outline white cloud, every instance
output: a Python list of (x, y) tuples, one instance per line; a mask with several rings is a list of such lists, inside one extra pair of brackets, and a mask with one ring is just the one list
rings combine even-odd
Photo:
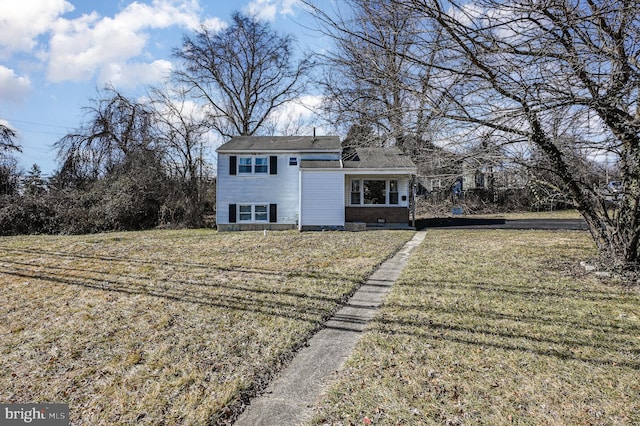
[(294, 7), (302, 7), (300, 0), (281, 0), (281, 14), (286, 15), (293, 15), (295, 14)]
[(323, 100), (323, 96), (313, 95), (299, 97), (295, 102), (291, 102), (284, 105), (279, 112), (283, 115), (298, 117), (304, 117), (306, 118), (311, 117), (320, 106)]
[(253, 0), (244, 8), (244, 12), (251, 16), (254, 16), (261, 20), (274, 22), (276, 18), (277, 14), (284, 15), (294, 15), (294, 6), (299, 5), (299, 0)]
[(24, 100), (31, 88), (31, 84), (29, 78), (26, 76), (19, 76), (15, 74), (14, 70), (8, 68), (0, 65), (0, 101), (8, 101), (18, 103)]
[(109, 83), (116, 87), (123, 88), (134, 88), (141, 85), (147, 85), (160, 82), (169, 75), (172, 68), (171, 62), (164, 60), (158, 60), (151, 63), (128, 63), (122, 64), (114, 63), (104, 66), (98, 78), (98, 83), (103, 84)]
[(203, 26), (209, 30), (215, 32), (221, 31), (221, 30), (225, 29), (229, 25), (224, 21), (219, 18), (215, 17), (206, 20), (202, 23), (202, 27)]
[(250, 4), (246, 6), (245, 11), (248, 15), (253, 16), (259, 19), (267, 21), (274, 21), (276, 16), (277, 7), (274, 1), (270, 0), (253, 0)]
[[(92, 79), (97, 73), (101, 79), (108, 79), (110, 71), (116, 71), (114, 77), (118, 77), (118, 69), (133, 68), (141, 64), (127, 65), (128, 61), (143, 54), (152, 30), (178, 26), (196, 29), (199, 25), (197, 1), (181, 0), (155, 0), (150, 4), (132, 3), (113, 17), (101, 17), (95, 13), (71, 20), (61, 18), (55, 23), (51, 40), (48, 77), (53, 81), (75, 80), (79, 81)], [(155, 70), (166, 67), (166, 62), (157, 62), (147, 65)]]
[(2, 30), (2, 36), (0, 40), (0, 49), (5, 55), (13, 52), (30, 51), (38, 44), (36, 38), (40, 35), (49, 32), (57, 18), (61, 15), (74, 9), (73, 5), (64, 0), (27, 0), (19, 2), (11, 0), (1, 0), (0, 5), (0, 26)]
[(448, 14), (455, 19), (464, 25), (471, 26), (473, 22), (479, 19), (482, 19), (485, 13), (484, 9), (478, 5), (472, 2), (463, 5), (459, 8), (454, 8), (453, 6), (448, 10)]
[(323, 96), (306, 95), (285, 104), (273, 111), (268, 121), (267, 127), (270, 127), (273, 134), (290, 135), (311, 135), (315, 129), (321, 134), (326, 134), (326, 129), (316, 124), (317, 120), (317, 112), (323, 100)]

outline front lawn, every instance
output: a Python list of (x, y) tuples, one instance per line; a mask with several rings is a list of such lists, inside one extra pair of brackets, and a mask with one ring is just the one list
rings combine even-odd
[(253, 232), (220, 234), (209, 230), (189, 231), (157, 231), (75, 236), (0, 237), (0, 401), (4, 403), (50, 402), (69, 404), (73, 424), (100, 425), (131, 424), (217, 424), (233, 419), (244, 400), (261, 388), (348, 295), (381, 263), (414, 234), (396, 231), (299, 233), (295, 232)]
[(580, 269), (578, 261), (594, 256), (593, 243), (585, 232), (429, 230), (425, 241), (415, 252), (387, 300), (318, 410), (314, 424), (449, 425), (640, 425), (640, 292), (638, 288), (619, 287), (614, 283), (604, 283)]

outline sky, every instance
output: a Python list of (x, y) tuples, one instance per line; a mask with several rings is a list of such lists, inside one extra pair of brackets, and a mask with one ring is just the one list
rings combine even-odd
[(142, 96), (146, 88), (161, 82), (176, 64), (171, 52), (181, 44), (182, 35), (205, 26), (218, 31), (230, 23), (234, 10), (250, 14), (267, 21), (280, 33), (293, 34), (302, 49), (317, 49), (320, 42), (305, 22), (309, 19), (296, 0), (24, 0), (0, 0), (0, 122), (14, 129), (18, 134), (16, 141), (22, 148), (22, 153), (16, 155), (20, 167), (27, 171), (34, 163), (40, 166), (44, 175), (49, 175), (58, 168), (53, 143), (80, 126), (85, 119), (83, 107), (90, 106), (101, 88), (111, 85), (126, 96)]

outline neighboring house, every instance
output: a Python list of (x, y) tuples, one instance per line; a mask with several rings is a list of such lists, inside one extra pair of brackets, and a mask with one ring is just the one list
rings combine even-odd
[(488, 166), (480, 161), (473, 157), (463, 159), (462, 164), (462, 189), (466, 191), (471, 190), (480, 190), (487, 189), (485, 183)]
[(412, 161), (395, 148), (357, 148), (343, 162), (343, 150), (338, 137), (298, 137), (236, 137), (218, 148), (217, 209), (216, 221), (219, 231), (277, 229), (343, 229), (348, 222), (360, 222), (375, 224), (391, 224), (407, 226), (409, 221), (410, 183), (417, 170)]

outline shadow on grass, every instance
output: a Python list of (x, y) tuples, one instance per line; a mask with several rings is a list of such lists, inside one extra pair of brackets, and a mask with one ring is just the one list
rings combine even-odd
[[(176, 262), (172, 260), (158, 260), (150, 261), (109, 256), (92, 256), (37, 249), (6, 249), (11, 252), (19, 254), (35, 254), (53, 261), (57, 259), (86, 260), (105, 267), (79, 268), (57, 265), (40, 265), (8, 259), (0, 259), (0, 274), (120, 293), (145, 295), (215, 307), (256, 313), (315, 323), (326, 319), (359, 285), (360, 281), (341, 274), (324, 271), (277, 271), (264, 268), (249, 268), (211, 265), (192, 262)], [(311, 287), (322, 285), (313, 281), (334, 282), (340, 291), (333, 297), (278, 288), (280, 284), (297, 279), (312, 282)], [(153, 266), (161, 276), (164, 271), (172, 274), (170, 278), (155, 278), (151, 275), (116, 272), (115, 262), (122, 265), (133, 264)], [(191, 280), (185, 279), (196, 268), (198, 278)], [(243, 282), (256, 282), (256, 286), (247, 285)], [(173, 278), (177, 274), (181, 278)], [(318, 302), (324, 306), (318, 307)]]
[[(427, 340), (458, 343), (467, 345), (492, 347), (501, 350), (514, 351), (583, 362), (598, 366), (618, 366), (640, 371), (640, 326), (606, 317), (607, 312), (615, 312), (615, 307), (605, 312), (598, 312), (599, 306), (615, 303), (633, 304), (633, 296), (617, 295), (604, 292), (587, 291), (580, 300), (580, 292), (571, 290), (564, 292), (557, 290), (548, 292), (546, 287), (531, 290), (495, 287), (485, 283), (464, 284), (442, 281), (423, 285), (425, 290), (420, 296), (426, 303), (408, 303), (386, 302), (385, 313), (374, 320), (370, 329), (382, 333), (407, 335)], [(484, 306), (477, 301), (490, 299), (522, 307), (518, 313), (507, 313), (508, 308)], [(579, 304), (582, 314), (592, 318), (576, 319), (571, 307)], [(458, 301), (443, 299), (442, 293), (448, 290), (458, 291), (455, 296)], [(471, 301), (472, 295), (478, 299)]]
[(340, 274), (323, 272), (319, 273), (307, 270), (293, 270), (284, 272), (272, 269), (255, 267), (250, 268), (233, 265), (218, 265), (212, 262), (203, 263), (201, 262), (191, 262), (185, 261), (177, 262), (173, 259), (154, 258), (153, 260), (148, 260), (138, 259), (120, 256), (92, 256), (74, 253), (48, 251), (40, 249), (24, 248), (19, 249), (13, 248), (3, 248), (4, 251), (22, 254), (32, 254), (71, 259), (78, 259), (94, 261), (113, 262), (125, 264), (137, 264), (157, 267), (162, 265), (186, 268), (194, 268), (206, 270), (233, 271), (237, 272), (256, 273), (279, 276), (288, 275), (292, 276), (309, 277), (313, 276), (344, 279), (349, 277)]
[[(241, 273), (246, 277), (264, 278), (266, 276), (278, 277), (284, 280), (292, 277), (325, 279), (340, 280), (345, 280), (345, 276), (335, 274), (297, 271), (295, 272), (280, 272), (264, 270), (240, 268), (219, 268), (213, 267), (208, 269), (223, 272), (234, 272)], [(272, 289), (264, 289), (236, 284), (237, 285), (233, 285), (216, 281), (213, 275), (210, 280), (190, 280), (192, 281), (178, 279), (154, 278), (153, 282), (179, 283), (177, 284), (186, 285), (229, 289), (249, 292), (259, 294), (273, 294), (276, 292)], [(48, 265), (47, 268), (51, 270), (55, 269), (63, 272), (91, 274), (100, 275), (108, 277), (116, 274), (103, 270), (84, 268), (74, 268)], [(329, 302), (335, 302), (336, 298), (327, 297), (289, 291), (278, 290), (277, 294)], [(33, 263), (10, 260), (0, 260), (0, 263), (11, 264), (26, 268), (37, 267)], [(137, 280), (151, 280), (151, 278), (141, 275), (119, 273), (118, 276)], [(190, 268), (189, 264), (176, 264), (168, 266), (180, 266)], [(355, 284), (360, 282), (356, 280), (347, 280)], [(158, 265), (151, 262), (144, 262), (150, 265)], [(83, 256), (83, 259), (91, 259), (87, 256)], [(169, 264), (165, 263), (163, 265), (167, 266)]]
[[(240, 311), (247, 314), (238, 315), (244, 324), (237, 324), (238, 328), (255, 329), (253, 321), (261, 315), (288, 319), (287, 326), (280, 330), (272, 329), (273, 333), (287, 333), (287, 340), (278, 347), (278, 353), (271, 359), (258, 359), (243, 378), (248, 385), (241, 389), (213, 413), (207, 424), (230, 424), (252, 396), (264, 389), (271, 378), (321, 325), (357, 289), (364, 279), (362, 273), (353, 269), (335, 272), (323, 268), (287, 270), (286, 263), (281, 270), (275, 265), (273, 269), (262, 267), (258, 253), (255, 257), (255, 267), (234, 266), (232, 258), (224, 259), (227, 264), (185, 261), (180, 258), (129, 259), (125, 256), (99, 255), (95, 256), (58, 249), (52, 250), (33, 248), (7, 248), (8, 257), (0, 258), (0, 280), (11, 276), (44, 283), (56, 288), (72, 288), (72, 295), (89, 289), (117, 294), (150, 296), (214, 309), (194, 309), (216, 321), (215, 316), (220, 312)], [(358, 321), (345, 315), (341, 320), (349, 326)], [(130, 298), (136, 303), (145, 303), (136, 298)], [(66, 296), (73, 304), (72, 297)], [(276, 344), (269, 340), (269, 345)]]

